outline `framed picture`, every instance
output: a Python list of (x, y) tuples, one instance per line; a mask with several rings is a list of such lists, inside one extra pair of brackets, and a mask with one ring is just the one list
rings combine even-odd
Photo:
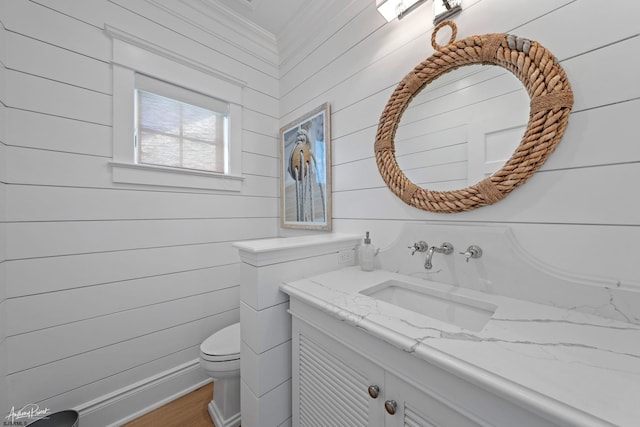
[(280, 223), (282, 228), (292, 228), (322, 230), (331, 230), (331, 152), (330, 129), (330, 104), (325, 103), (302, 117), (285, 126), (280, 130), (281, 186), (281, 192)]

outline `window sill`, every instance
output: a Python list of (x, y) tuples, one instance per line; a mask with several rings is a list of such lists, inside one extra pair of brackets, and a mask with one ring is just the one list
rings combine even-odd
[(112, 179), (114, 183), (135, 184), (168, 187), (174, 187), (235, 192), (241, 192), (243, 177), (234, 175), (226, 175), (202, 171), (188, 170), (167, 167), (115, 162), (110, 162), (112, 173)]

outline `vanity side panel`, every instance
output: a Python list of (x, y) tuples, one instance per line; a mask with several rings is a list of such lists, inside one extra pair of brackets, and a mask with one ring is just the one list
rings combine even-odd
[(303, 237), (270, 239), (259, 241), (240, 242), (234, 245), (239, 249), (241, 260), (240, 312), (241, 330), (241, 397), (242, 425), (248, 427), (285, 424), (291, 417), (291, 372), (290, 353), (279, 361), (277, 368), (273, 369), (273, 361), (282, 349), (291, 347), (291, 322), (288, 312), (288, 295), (280, 291), (279, 287), (284, 281), (295, 280), (353, 265), (358, 237), (347, 235), (328, 234)]

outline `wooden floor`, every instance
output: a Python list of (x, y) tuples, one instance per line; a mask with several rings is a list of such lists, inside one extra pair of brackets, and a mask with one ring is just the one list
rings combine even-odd
[(123, 427), (212, 427), (214, 426), (209, 414), (207, 407), (212, 398), (213, 387), (210, 383), (184, 396), (166, 404), (141, 417), (123, 425)]

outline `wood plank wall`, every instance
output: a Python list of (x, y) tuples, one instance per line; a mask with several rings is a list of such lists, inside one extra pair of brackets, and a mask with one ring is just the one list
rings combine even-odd
[[(239, 320), (239, 260), (233, 241), (277, 236), (278, 192), (278, 66), (274, 40), (222, 24), (214, 26), (206, 8), (199, 10), (185, 5), (179, 14), (171, 13), (174, 0), (133, 1), (123, 0), (19, 0), (2, 3), (1, 67), (2, 138), (0, 142), (0, 186), (1, 204), (0, 299), (2, 362), (1, 411), (33, 402), (56, 410), (76, 407), (198, 358), (200, 342), (217, 329)], [(103, 28), (107, 24), (145, 39), (158, 42), (170, 49), (247, 83), (243, 90), (243, 187), (240, 194), (112, 184), (109, 164), (112, 154), (112, 110), (111, 42)]]
[[(6, 85), (0, 84), (0, 410), (9, 409), (7, 379), (6, 372), (7, 365), (6, 334), (6, 309), (7, 305), (6, 298), (6, 188), (6, 135), (4, 131), (6, 128)], [(6, 74), (6, 32), (0, 15), (0, 82), (4, 82), (4, 77)], [(0, 412), (1, 416), (5, 412)]]
[[(0, 409), (32, 402), (60, 409), (79, 405), (196, 358), (200, 341), (215, 329), (238, 319), (238, 259), (229, 242), (277, 235), (278, 170), (277, 128), (325, 102), (332, 103), (334, 229), (349, 232), (370, 230), (377, 246), (389, 245), (405, 221), (438, 221), (509, 225), (526, 248), (538, 259), (577, 273), (620, 278), (621, 284), (638, 285), (637, 250), (632, 244), (640, 238), (636, 182), (640, 176), (639, 130), (635, 123), (640, 105), (639, 4), (630, 0), (618, 1), (616, 10), (596, 0), (464, 0), (464, 12), (456, 18), (460, 37), (491, 32), (509, 32), (540, 41), (556, 55), (572, 81), (576, 102), (564, 140), (539, 174), (499, 204), (459, 215), (432, 214), (407, 207), (387, 190), (376, 169), (372, 148), (379, 115), (398, 81), (418, 62), (430, 55), (431, 9), (429, 2), (402, 20), (385, 23), (371, 0), (313, 2), (278, 38), (279, 58), (271, 40), (246, 37), (221, 21), (215, 26), (202, 10), (186, 8), (180, 16), (168, 12), (174, 0), (134, 2), (123, 0), (18, 0), (0, 3), (0, 198)], [(105, 24), (169, 44), (172, 49), (248, 82), (243, 94), (243, 192), (237, 195), (113, 185), (107, 165), (111, 158), (111, 95), (110, 42), (103, 30)], [(314, 15), (320, 7), (334, 7), (336, 14), (323, 21)]]
[[(635, 243), (640, 237), (640, 206), (637, 183), (640, 179), (640, 130), (636, 124), (640, 105), (640, 61), (636, 53), (640, 47), (640, 3), (629, 0), (610, 5), (594, 0), (544, 0), (536, 1), (464, 0), (464, 11), (455, 18), (458, 28), (458, 39), (477, 34), (503, 32), (537, 40), (554, 53), (569, 76), (575, 95), (575, 103), (564, 139), (541, 170), (527, 183), (498, 204), (466, 213), (440, 214), (425, 212), (406, 206), (388, 190), (378, 173), (373, 152), (373, 144), (379, 118), (388, 98), (401, 78), (421, 61), (433, 53), (430, 40), (433, 29), (431, 3), (426, 3), (400, 21), (385, 22), (376, 10), (373, 1), (354, 0), (321, 30), (299, 41), (302, 31), (292, 31), (280, 36), (281, 62), (280, 101), (281, 125), (324, 102), (330, 102), (332, 111), (333, 170), (333, 219), (336, 231), (361, 232), (370, 231), (374, 244), (385, 247), (390, 244), (406, 221), (435, 221), (509, 225), (525, 248), (535, 257), (561, 269), (585, 275), (618, 278), (623, 286), (637, 287), (640, 283), (637, 261), (640, 251)], [(301, 29), (315, 17), (297, 18)], [(418, 236), (434, 244), (428, 236)]]

